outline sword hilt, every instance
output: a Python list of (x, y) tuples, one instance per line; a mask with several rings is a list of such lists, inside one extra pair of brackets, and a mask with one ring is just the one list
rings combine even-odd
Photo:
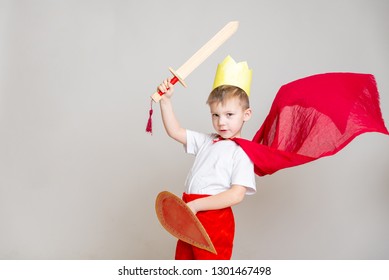
[[(169, 71), (173, 74), (173, 78), (170, 81), (171, 84), (173, 85), (177, 83), (179, 81), (184, 87), (188, 87), (187, 86), (183, 79), (171, 68), (169, 68)], [(157, 103), (162, 99), (162, 95), (165, 94), (159, 90), (156, 92), (151, 96), (152, 100), (156, 102)]]

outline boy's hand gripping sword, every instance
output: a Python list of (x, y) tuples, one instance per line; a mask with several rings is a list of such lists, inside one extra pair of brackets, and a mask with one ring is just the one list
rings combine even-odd
[[(178, 80), (185, 88), (186, 86), (184, 79), (212, 54), (213, 52), (235, 33), (239, 25), (239, 21), (231, 21), (226, 25), (216, 34), (191, 57), (175, 72), (172, 68), (168, 68), (173, 75), (173, 77), (169, 82), (174, 85)], [(164, 93), (158, 90), (151, 97), (152, 99), (151, 103), (160, 101)], [(153, 111), (151, 107), (149, 114), (150, 115), (146, 129), (147, 132), (152, 132), (152, 125), (151, 118)]]

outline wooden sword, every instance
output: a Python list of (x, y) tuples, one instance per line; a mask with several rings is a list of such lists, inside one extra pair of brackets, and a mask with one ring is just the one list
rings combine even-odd
[[(191, 57), (177, 70), (175, 72), (170, 66), (169, 70), (174, 75), (170, 82), (173, 86), (178, 80), (186, 88), (185, 78), (199, 66), (203, 62), (219, 47), (228, 39), (235, 33), (239, 25), (239, 21), (232, 21), (227, 24), (217, 33)], [(163, 93), (158, 90), (151, 97), (154, 102), (159, 102), (162, 97)]]

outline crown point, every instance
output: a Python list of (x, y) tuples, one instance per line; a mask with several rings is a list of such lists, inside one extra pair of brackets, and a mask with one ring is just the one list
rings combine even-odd
[(224, 85), (229, 85), (236, 86), (240, 88), (245, 91), (248, 96), (250, 96), (250, 90), (252, 78), (252, 70), (248, 68), (248, 64), (245, 60), (236, 64), (235, 60), (229, 55), (218, 65), (212, 90), (219, 86)]

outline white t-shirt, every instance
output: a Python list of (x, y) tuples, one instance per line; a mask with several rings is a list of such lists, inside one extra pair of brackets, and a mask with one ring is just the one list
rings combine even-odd
[(187, 130), (187, 143), (185, 147), (187, 153), (192, 154), (196, 156), (194, 163), (186, 179), (186, 193), (191, 194), (205, 194), (214, 195), (227, 190), (233, 185), (238, 185), (245, 186), (247, 190), (246, 194), (254, 194), (256, 191), (254, 167), (252, 162), (240, 146), (231, 140), (221, 140), (214, 143), (214, 139), (217, 138), (217, 134), (205, 134)]

